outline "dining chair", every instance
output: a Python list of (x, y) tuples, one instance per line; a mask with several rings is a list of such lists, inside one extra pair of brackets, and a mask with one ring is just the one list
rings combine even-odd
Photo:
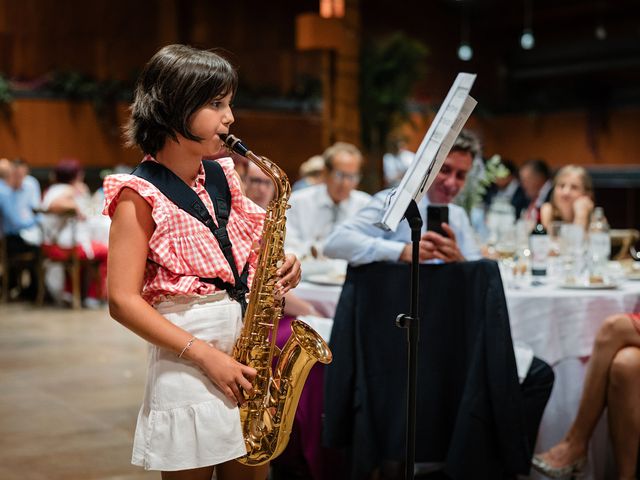
[[(503, 478), (509, 474), (524, 474), (528, 472), (533, 445), (528, 435), (524, 400), (519, 386), (504, 292), (497, 263), (486, 260), (441, 265), (420, 265), (420, 334), (418, 357), (418, 387), (416, 429), (416, 462), (438, 463), (451, 478)], [(349, 268), (336, 311), (330, 342), (335, 361), (325, 367), (324, 402), (324, 442), (328, 447), (349, 449), (352, 476), (359, 477), (402, 460), (406, 428), (406, 331), (395, 326), (396, 315), (409, 312), (409, 265), (384, 262)]]
[(45, 291), (43, 270), (43, 259), (41, 249), (36, 249), (32, 251), (19, 253), (9, 252), (5, 235), (0, 231), (0, 302), (5, 303), (10, 300), (10, 283), (11, 275), (14, 274), (18, 277), (18, 287), (22, 288), (22, 272), (28, 269), (33, 272), (36, 272), (36, 279), (31, 278), (30, 282), (36, 281), (36, 296), (35, 301), (38, 306), (43, 305)]
[[(62, 264), (65, 274), (65, 278), (69, 278), (71, 290), (71, 307), (74, 309), (81, 309), (86, 290), (85, 285), (92, 280), (99, 282), (100, 277), (99, 268), (99, 262), (92, 259), (81, 259), (78, 254), (78, 243), (76, 234), (78, 221), (75, 212), (53, 213), (48, 212), (47, 215), (55, 215), (63, 220), (62, 225), (71, 225), (72, 229), (72, 248), (64, 249), (55, 249), (44, 247), (43, 252), (43, 261), (44, 269), (53, 264)], [(44, 238), (53, 239), (57, 238), (56, 232), (48, 231)]]
[(611, 245), (612, 251), (612, 260), (622, 260), (632, 258), (631, 250), (640, 238), (640, 231), (636, 229), (630, 228), (628, 229), (614, 229), (610, 230)]

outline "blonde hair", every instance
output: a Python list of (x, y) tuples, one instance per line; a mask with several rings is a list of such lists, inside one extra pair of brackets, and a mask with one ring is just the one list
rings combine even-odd
[[(559, 179), (569, 174), (576, 175), (580, 178), (583, 186), (584, 194), (589, 196), (593, 201), (593, 185), (591, 177), (587, 170), (584, 167), (575, 165), (567, 165), (558, 170), (554, 177), (553, 184), (554, 190), (559, 180)], [(561, 214), (555, 202), (555, 190), (551, 197), (552, 214), (554, 219), (561, 219)]]
[(336, 142), (325, 150), (322, 155), (324, 159), (326, 169), (329, 171), (333, 170), (333, 161), (335, 157), (340, 153), (344, 152), (351, 155), (355, 156), (359, 161), (362, 167), (363, 157), (361, 151), (354, 145), (350, 143), (344, 142)]
[(567, 165), (558, 170), (554, 177), (553, 186), (555, 187), (557, 183), (560, 178), (566, 175), (571, 174), (577, 175), (580, 179), (583, 185), (584, 193), (593, 198), (593, 185), (591, 177), (587, 170), (584, 167), (575, 165)]

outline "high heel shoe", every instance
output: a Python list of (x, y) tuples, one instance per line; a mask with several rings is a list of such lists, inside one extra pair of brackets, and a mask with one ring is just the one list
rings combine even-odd
[(580, 478), (584, 475), (584, 469), (586, 465), (586, 457), (582, 457), (571, 464), (561, 467), (553, 467), (547, 463), (544, 459), (537, 455), (533, 456), (532, 463), (533, 468), (539, 472), (551, 478), (569, 478), (572, 480), (576, 480)]

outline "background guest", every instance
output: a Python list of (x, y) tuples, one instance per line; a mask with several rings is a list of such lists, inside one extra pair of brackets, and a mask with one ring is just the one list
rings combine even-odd
[(581, 400), (576, 417), (562, 441), (546, 452), (535, 456), (532, 463), (535, 468), (546, 475), (555, 478), (579, 475), (585, 465), (588, 443), (599, 419), (606, 405), (609, 419), (609, 427), (620, 480), (636, 479), (636, 465), (640, 443), (640, 381), (640, 314), (616, 315), (608, 317), (598, 332), (585, 377)]
[(303, 188), (321, 183), (324, 181), (325, 164), (322, 155), (314, 155), (300, 165), (299, 170), (299, 174), (300, 178), (293, 185), (292, 189), (295, 191)]
[(541, 220), (548, 232), (553, 221), (559, 221), (581, 225), (585, 230), (588, 226), (591, 214), (594, 209), (592, 179), (584, 167), (569, 165), (559, 169), (554, 178), (551, 200), (543, 204), (541, 208)]
[(16, 158), (11, 161), (14, 167), (16, 178), (16, 185), (20, 185), (15, 189), (21, 191), (24, 196), (28, 199), (31, 210), (36, 210), (40, 208), (41, 198), (41, 189), (39, 181), (30, 174), (30, 169), (28, 164), (23, 158)]
[(392, 136), (390, 139), (388, 152), (383, 155), (383, 166), (384, 182), (385, 186), (390, 187), (397, 186), (414, 159), (415, 153), (407, 149), (407, 141), (404, 137)]
[(519, 175), (520, 183), (524, 191), (530, 202), (524, 213), (525, 219), (534, 222), (538, 220), (540, 209), (543, 204), (549, 200), (551, 193), (552, 185), (550, 168), (544, 160), (540, 159), (534, 159), (526, 161), (520, 168)]
[[(43, 218), (44, 236), (43, 251), (47, 257), (57, 261), (68, 260), (74, 251), (81, 260), (93, 259), (99, 263), (99, 281), (89, 280), (86, 294), (85, 305), (91, 307), (96, 306), (106, 297), (106, 277), (107, 241), (92, 238), (90, 224), (88, 220), (87, 206), (90, 205), (91, 199), (89, 188), (84, 182), (84, 172), (78, 160), (68, 159), (58, 163), (53, 172), (54, 183), (46, 190), (42, 203), (42, 208), (46, 213)], [(53, 296), (59, 295), (64, 296), (60, 290), (60, 286), (47, 282)], [(68, 284), (64, 293), (69, 294)], [(86, 277), (90, 272), (83, 272)]]
[[(28, 253), (39, 255), (39, 246), (42, 241), (41, 229), (39, 223), (40, 219), (34, 210), (39, 207), (39, 190), (35, 191), (33, 185), (29, 186), (29, 182), (25, 185), (26, 174), (28, 170), (21, 161), (10, 162), (6, 159), (0, 159), (0, 219), (2, 223), (2, 233), (5, 238), (7, 252), (9, 256), (17, 254)], [(28, 286), (19, 292), (27, 299), (35, 299), (37, 292), (38, 271), (35, 264), (28, 264), (25, 269), (29, 272), (30, 280)], [(20, 286), (20, 279), (22, 271), (12, 271), (9, 280), (9, 289)]]
[(251, 162), (248, 162), (244, 179), (245, 191), (245, 195), (261, 207), (266, 210), (275, 193), (275, 188), (272, 181), (258, 166)]
[(351, 217), (369, 202), (370, 195), (356, 190), (360, 180), (363, 159), (361, 152), (354, 145), (343, 142), (337, 142), (323, 152), (326, 183), (316, 185), (294, 192), (290, 199), (291, 208), (287, 216), (287, 234), (286, 241), (287, 249), (295, 253), (300, 257), (322, 255), (325, 240), (339, 223)]
[(492, 202), (498, 199), (504, 199), (514, 207), (516, 219), (520, 217), (522, 210), (526, 209), (530, 202), (530, 200), (526, 195), (518, 179), (518, 170), (515, 164), (510, 159), (501, 159), (500, 162), (509, 172), (507, 176), (500, 178), (496, 178), (487, 190), (482, 201), (487, 209), (491, 206)]

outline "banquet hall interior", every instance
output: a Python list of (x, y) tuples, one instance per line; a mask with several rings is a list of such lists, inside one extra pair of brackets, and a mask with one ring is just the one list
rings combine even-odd
[[(217, 52), (238, 69), (239, 83), (233, 99), (233, 134), (283, 169), (295, 189), (286, 231), (308, 228), (291, 223), (305, 188), (331, 193), (331, 181), (371, 195), (399, 184), (404, 174), (413, 171), (406, 162), (392, 179), (387, 161), (400, 161), (400, 151), (410, 152), (408, 163), (426, 159), (423, 143), (460, 71), (476, 75), (469, 93), (478, 103), (463, 127), (480, 141), (449, 213), (463, 212), (478, 248), (480, 265), (497, 275), (499, 312), (503, 312), (513, 371), (522, 358), (511, 353), (511, 343), (549, 366), (556, 378), (528, 453), (545, 452), (562, 440), (578, 411), (585, 375), (599, 330), (611, 315), (640, 312), (640, 7), (636, 0), (287, 0), (275, 2), (252, 0), (93, 0), (0, 0), (0, 480), (126, 480), (160, 478), (160, 474), (130, 464), (136, 420), (145, 389), (148, 343), (111, 318), (106, 287), (110, 218), (104, 214), (103, 180), (110, 174), (129, 174), (145, 155), (126, 143), (123, 135), (138, 75), (154, 53), (167, 44), (184, 44)], [(341, 320), (363, 271), (351, 258), (331, 255), (326, 232), (309, 248), (295, 252), (302, 264), (302, 280), (285, 305), (285, 318), (298, 317), (316, 329), (334, 351), (334, 365), (314, 365), (302, 395), (288, 448), (269, 468), (269, 479), (403, 478), (379, 465), (366, 469), (353, 451), (361, 440), (384, 452), (387, 437), (359, 439), (353, 430), (345, 444), (322, 436), (330, 416), (323, 411), (339, 388), (335, 369), (352, 368), (364, 376), (351, 385), (360, 395), (369, 370), (358, 363), (368, 348), (398, 357), (406, 355), (405, 334), (394, 326), (395, 316), (408, 308), (409, 291), (392, 318), (372, 318), (397, 330), (398, 344), (370, 345), (365, 331), (353, 331), (353, 350), (345, 349), (336, 331)], [(414, 470), (416, 478), (546, 479), (539, 471), (466, 476), (447, 463), (450, 431), (433, 452), (418, 443)], [(585, 225), (563, 217), (554, 200), (562, 182), (554, 174), (567, 166), (583, 167), (590, 214)], [(616, 479), (617, 461), (605, 412), (592, 432), (582, 479)], [(544, 165), (549, 190), (545, 203), (556, 210), (544, 233), (550, 242), (542, 257), (532, 249), (544, 205), (526, 190), (525, 174), (536, 165)], [(344, 173), (327, 164), (327, 148), (352, 143), (362, 158), (357, 171)], [(424, 312), (450, 317), (446, 307), (472, 297), (472, 292), (452, 290)], [(65, 182), (83, 193), (72, 208), (55, 210), (55, 194)], [(29, 227), (13, 232), (7, 226), (23, 205), (12, 195), (31, 195), (28, 206)], [(404, 416), (406, 391), (371, 391), (395, 405), (393, 415)], [(233, 158), (248, 195), (262, 180), (252, 178), (244, 159)], [(443, 393), (418, 379), (418, 399)], [(422, 289), (430, 289), (430, 269), (451, 265), (421, 265)], [(419, 415), (419, 433), (435, 424)], [(57, 245), (63, 231), (71, 234), (71, 245)], [(604, 255), (594, 244), (600, 233), (605, 234)], [(524, 201), (518, 205), (508, 184), (521, 191)], [(303, 221), (321, 221), (313, 213), (302, 212)], [(471, 366), (459, 375), (465, 389)], [(94, 253), (77, 254), (88, 241)], [(437, 342), (421, 342), (420, 348), (438, 348)], [(532, 264), (542, 258), (544, 275)], [(15, 250), (13, 236), (27, 247)], [(461, 316), (470, 321), (472, 303)], [(391, 375), (405, 379), (404, 367)], [(399, 279), (387, 278), (392, 291)], [(453, 340), (447, 349), (464, 348)]]

